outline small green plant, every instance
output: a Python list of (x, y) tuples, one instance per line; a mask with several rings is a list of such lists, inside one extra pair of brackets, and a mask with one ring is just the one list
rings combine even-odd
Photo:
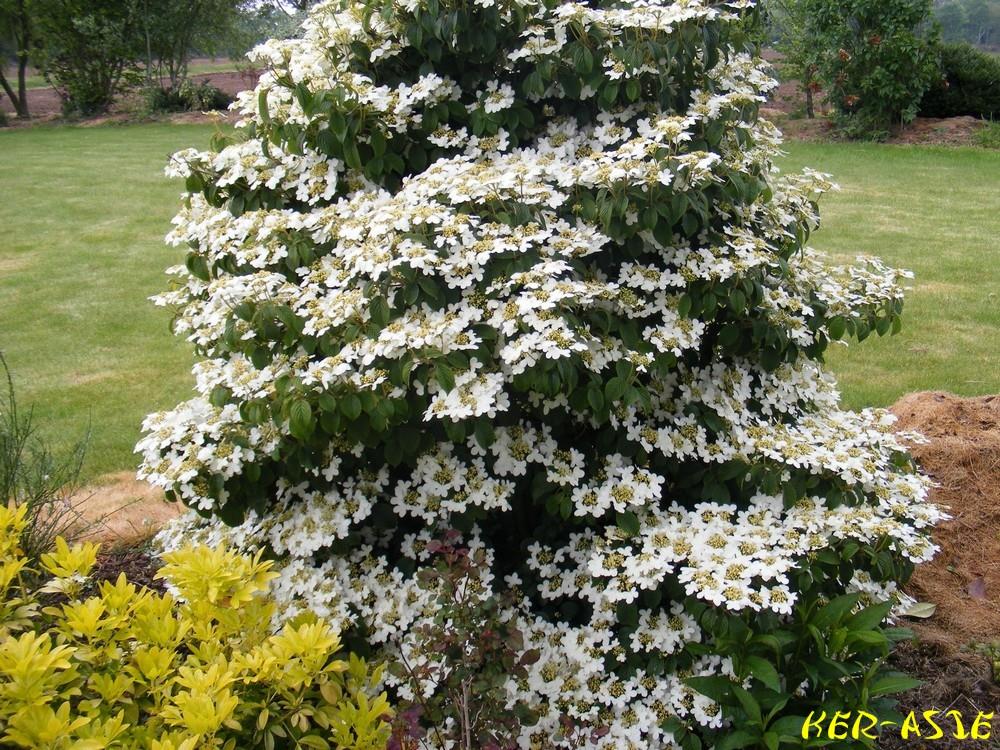
[(145, 108), (151, 113), (220, 110), (227, 108), (232, 101), (231, 97), (207, 81), (196, 82), (186, 78), (177, 88), (155, 86), (145, 89)]
[(25, 521), (19, 542), (29, 559), (35, 560), (53, 545), (57, 536), (71, 536), (84, 530), (86, 524), (78, 510), (74, 495), (79, 489), (79, 480), (89, 440), (89, 434), (79, 441), (64, 455), (59, 455), (38, 435), (33, 409), (21, 410), (17, 403), (12, 375), (2, 354), (0, 354), (0, 369), (6, 381), (6, 403), (0, 405), (0, 504), (24, 507)]
[(1000, 149), (1000, 120), (989, 120), (975, 135), (975, 141), (978, 146), (991, 149)]
[(170, 554), (159, 573), (177, 594), (161, 594), (130, 584), (122, 573), (116, 582), (102, 582), (95, 595), (83, 597), (99, 547), (89, 543), (71, 546), (59, 537), (54, 549), (43, 555), (34, 570), (18, 544), (27, 522), (27, 507), (0, 507), (0, 742), (6, 747), (60, 750), (67, 748), (147, 748), (151, 750), (192, 750), (206, 748), (333, 748), (375, 750), (386, 746), (390, 710), (385, 694), (375, 694), (381, 673), (357, 657), (341, 658), (338, 634), (311, 615), (302, 615), (275, 635), (270, 628), (276, 607), (267, 592), (275, 575), (269, 561), (216, 549), (191, 547)]

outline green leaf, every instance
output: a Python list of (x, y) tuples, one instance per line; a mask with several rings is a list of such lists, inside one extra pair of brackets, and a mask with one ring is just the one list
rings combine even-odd
[(719, 676), (708, 676), (706, 677), (694, 677), (688, 678), (683, 682), (691, 688), (718, 703), (727, 704), (731, 704), (734, 696), (733, 691), (734, 683), (725, 677)]
[(732, 687), (734, 693), (741, 706), (751, 722), (755, 725), (763, 727), (763, 718), (759, 703), (756, 700), (751, 693), (742, 687), (734, 684)]
[(790, 715), (782, 717), (769, 724), (768, 731), (777, 734), (780, 738), (797, 739), (801, 739), (802, 731), (806, 721), (806, 717)]
[(492, 445), (496, 438), (493, 427), (487, 419), (483, 418), (477, 421), (474, 432), (477, 441), (481, 447), (486, 448)]
[(293, 436), (301, 440), (307, 439), (311, 436), (315, 426), (311, 405), (304, 399), (300, 398), (293, 402), (289, 411), (290, 431)]
[(358, 170), (362, 169), (362, 162), (356, 143), (353, 141), (347, 141), (344, 145), (344, 159), (348, 167)]
[(737, 313), (742, 313), (746, 307), (746, 296), (741, 290), (737, 289), (729, 295), (729, 305), (732, 310)]
[(857, 604), (859, 599), (859, 595), (855, 593), (853, 594), (845, 594), (830, 600), (816, 615), (810, 623), (820, 630), (826, 629), (840, 622)]
[(692, 308), (692, 297), (688, 294), (685, 293), (680, 299), (678, 305), (678, 315), (683, 318), (687, 318)]
[(593, 384), (588, 388), (587, 395), (588, 403), (594, 412), (600, 412), (604, 406), (604, 399), (601, 388), (598, 386)]
[(728, 732), (718, 739), (714, 744), (715, 750), (737, 750), (755, 744), (758, 740), (759, 734), (743, 729)]
[(626, 383), (621, 377), (616, 377), (609, 380), (605, 387), (605, 397), (609, 403), (619, 401), (625, 393), (626, 387)]
[(444, 361), (437, 361), (434, 366), (435, 379), (440, 387), (447, 392), (452, 390), (455, 386), (455, 378), (452, 370)]
[(916, 679), (902, 673), (896, 672), (890, 672), (875, 681), (871, 686), (869, 692), (870, 696), (875, 697), (881, 695), (887, 695), (901, 693), (916, 688), (923, 684), (921, 680)]
[(186, 259), (186, 267), (191, 274), (200, 280), (205, 281), (210, 281), (210, 272), (206, 261), (203, 256), (194, 254), (189, 254)]
[(893, 606), (893, 602), (884, 602), (866, 608), (855, 614), (847, 620), (845, 624), (848, 629), (855, 631), (868, 631), (879, 626), (885, 620)]
[(385, 136), (378, 130), (374, 130), (370, 135), (371, 144), (373, 152), (376, 157), (380, 157), (385, 153), (387, 142)]
[(779, 674), (773, 664), (761, 657), (757, 656), (749, 656), (746, 661), (751, 674), (764, 685), (775, 692), (781, 692), (781, 686)]
[(846, 320), (842, 317), (838, 316), (831, 319), (828, 323), (828, 332), (830, 340), (838, 340), (842, 338), (846, 330)]
[(232, 394), (230, 390), (224, 386), (218, 385), (213, 388), (210, 397), (210, 402), (213, 406), (220, 407), (224, 406), (228, 401)]
[(372, 299), (369, 308), (370, 316), (373, 322), (383, 327), (389, 323), (390, 317), (390, 309), (386, 298), (380, 295)]
[(268, 105), (268, 96), (269, 88), (262, 88), (258, 96), (258, 107), (260, 118), (264, 124), (270, 124), (271, 119), (270, 117)]
[(341, 412), (350, 419), (357, 419), (360, 415), (362, 411), (362, 402), (357, 394), (351, 393), (339, 401)]
[(307, 735), (298, 739), (298, 744), (303, 747), (312, 748), (316, 750), (329, 750), (330, 746), (326, 740), (320, 736), (316, 735)]
[(330, 119), (329, 128), (338, 141), (342, 143), (346, 140), (348, 127), (347, 122), (343, 114), (339, 112), (331, 112)]
[(638, 517), (633, 511), (628, 511), (623, 513), (618, 513), (616, 517), (616, 525), (629, 537), (634, 537), (640, 532), (640, 522)]

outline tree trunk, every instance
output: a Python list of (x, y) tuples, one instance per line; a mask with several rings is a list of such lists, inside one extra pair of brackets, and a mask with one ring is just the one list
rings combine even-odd
[(148, 1), (144, 3), (144, 30), (146, 46), (146, 82), (147, 88), (152, 87), (153, 65), (153, 61), (150, 30), (149, 27), (149, 10)]
[(29, 59), (30, 35), (30, 23), (25, 4), (23, 0), (17, 5), (16, 30), (14, 36), (14, 40), (17, 46), (16, 54), (18, 63), (17, 84), (16, 94), (0, 69), (0, 86), (11, 100), (18, 118), (23, 119), (28, 119), (30, 115), (26, 91), (26, 76)]
[(807, 85), (805, 88), (806, 102), (806, 114), (808, 119), (815, 119), (814, 99), (813, 92), (811, 85)]

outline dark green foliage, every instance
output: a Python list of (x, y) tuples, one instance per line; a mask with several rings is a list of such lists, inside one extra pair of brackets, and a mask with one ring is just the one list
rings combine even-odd
[(138, 82), (139, 30), (138, 0), (36, 0), (31, 7), (39, 41), (35, 54), (36, 62), (63, 99), (66, 114), (92, 115), (107, 112), (119, 92)]
[(920, 106), (920, 115), (928, 117), (942, 117), (971, 116), (986, 119), (1000, 118), (1000, 56), (981, 51), (966, 42), (942, 45), (942, 75), (924, 96)]
[(836, 109), (838, 123), (845, 136), (881, 140), (895, 127), (911, 121), (917, 114), (922, 96), (932, 84), (938, 71), (937, 28), (931, 17), (931, 0), (809, 0), (811, 21), (823, 42), (821, 69), (827, 85), (828, 99)]
[(225, 110), (234, 99), (207, 81), (196, 83), (187, 78), (177, 89), (155, 86), (145, 90), (146, 108), (152, 113), (169, 112)]

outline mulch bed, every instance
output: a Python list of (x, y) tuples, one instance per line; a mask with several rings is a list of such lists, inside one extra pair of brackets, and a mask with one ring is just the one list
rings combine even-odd
[(99, 555), (91, 576), (94, 586), (98, 585), (103, 581), (115, 582), (120, 574), (124, 573), (129, 581), (137, 586), (143, 586), (159, 592), (165, 591), (164, 582), (154, 576), (163, 563), (145, 547), (124, 547), (102, 551)]
[[(910, 448), (921, 467), (936, 483), (931, 498), (946, 508), (953, 518), (939, 525), (933, 536), (941, 550), (931, 562), (919, 566), (906, 590), (919, 600), (937, 605), (934, 615), (926, 620), (909, 620), (904, 624), (915, 632), (916, 641), (901, 646), (892, 656), (893, 667), (924, 681), (922, 686), (901, 696), (900, 713), (958, 710), (964, 718), (966, 729), (980, 712), (998, 714), (995, 726), (1000, 727), (1000, 687), (995, 681), (992, 660), (976, 647), (1000, 641), (1000, 396), (961, 398), (947, 393), (929, 392), (906, 395), (892, 407), (901, 430), (921, 432), (929, 441)], [(932, 743), (943, 750), (987, 746), (986, 742), (961, 741), (946, 737)], [(913, 747), (913, 740), (904, 744), (897, 731), (880, 741), (880, 747), (894, 750)]]

